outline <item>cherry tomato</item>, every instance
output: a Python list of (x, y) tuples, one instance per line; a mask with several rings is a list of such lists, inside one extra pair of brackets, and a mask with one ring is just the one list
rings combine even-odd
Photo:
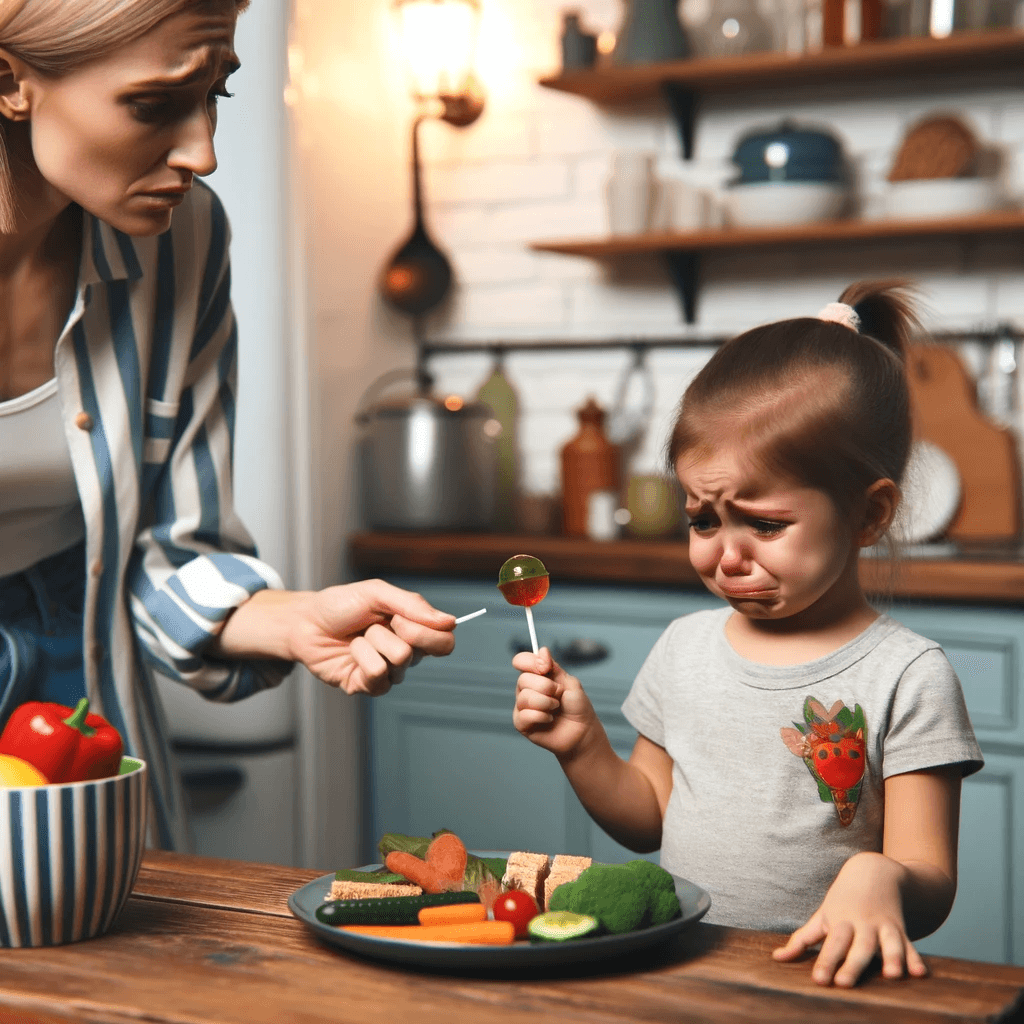
[(513, 889), (502, 893), (495, 901), (493, 905), (493, 915), (495, 920), (511, 922), (514, 926), (516, 938), (520, 938), (528, 936), (528, 924), (531, 919), (539, 914), (539, 910), (535, 900), (528, 892)]

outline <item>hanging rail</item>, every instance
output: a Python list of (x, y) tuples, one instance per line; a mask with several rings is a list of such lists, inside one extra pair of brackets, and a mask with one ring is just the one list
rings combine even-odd
[[(728, 340), (731, 335), (715, 336), (683, 336), (676, 338), (626, 338), (582, 340), (552, 340), (548, 339), (511, 341), (434, 342), (424, 339), (419, 342), (419, 350), (424, 358), (445, 354), (487, 352), (497, 354), (528, 351), (577, 351), (624, 349), (634, 350), (718, 346)], [(973, 342), (1024, 341), (1024, 331), (1009, 324), (996, 324), (968, 330), (928, 332), (923, 340), (947, 344)]]

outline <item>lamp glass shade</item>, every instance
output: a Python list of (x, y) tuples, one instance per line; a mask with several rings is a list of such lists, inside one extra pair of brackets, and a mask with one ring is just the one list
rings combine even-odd
[(476, 45), (479, 10), (478, 0), (396, 0), (395, 6), (413, 94), (418, 99), (461, 95), (471, 74)]

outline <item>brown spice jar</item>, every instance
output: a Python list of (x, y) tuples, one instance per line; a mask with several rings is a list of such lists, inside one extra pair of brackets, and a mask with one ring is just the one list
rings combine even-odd
[(563, 531), (566, 536), (587, 537), (588, 500), (592, 492), (609, 490), (618, 493), (620, 489), (620, 453), (618, 447), (608, 440), (603, 431), (605, 412), (597, 403), (590, 395), (585, 405), (577, 411), (580, 431), (562, 447), (561, 454), (563, 517)]

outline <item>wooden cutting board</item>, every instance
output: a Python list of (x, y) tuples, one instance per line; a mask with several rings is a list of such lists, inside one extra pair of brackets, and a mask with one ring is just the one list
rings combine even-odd
[(1013, 432), (987, 418), (978, 407), (975, 383), (958, 354), (953, 348), (937, 345), (914, 345), (908, 353), (908, 376), (916, 437), (929, 441), (941, 448), (954, 462), (961, 477), (962, 489), (961, 504), (945, 535), (950, 540), (965, 544), (1012, 543), (1020, 538), (1022, 529), (1021, 490), (1021, 470), (1016, 441)]

